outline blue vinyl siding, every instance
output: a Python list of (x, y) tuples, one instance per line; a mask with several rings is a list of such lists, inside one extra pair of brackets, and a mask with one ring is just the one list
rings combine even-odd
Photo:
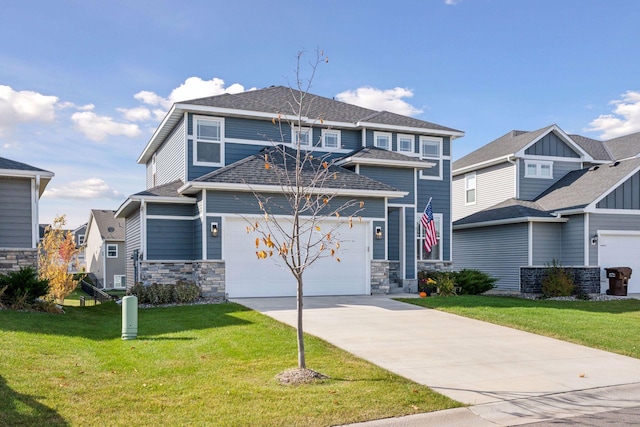
[(260, 151), (266, 147), (263, 145), (239, 144), (235, 143), (225, 143), (225, 164), (229, 165), (248, 157), (252, 156), (260, 152)]
[[(450, 253), (451, 249), (450, 232), (451, 234), (451, 184), (449, 178), (451, 173), (450, 168), (451, 164), (449, 160), (443, 160), (443, 181), (433, 180), (426, 180), (418, 179), (418, 189), (416, 209), (420, 216), (425, 208), (431, 196), (432, 202), (433, 213), (442, 213), (442, 229), (441, 242), (443, 246), (442, 256), (444, 261), (451, 261)], [(413, 238), (415, 241), (415, 234)]]
[(466, 269), (477, 269), (499, 279), (496, 285), (496, 289), (503, 290), (520, 291), (520, 267), (528, 265), (528, 223), (458, 230), (454, 231), (454, 266), (456, 270)]
[[(278, 144), (284, 142), (278, 125), (266, 120), (258, 120), (230, 117), (225, 118), (225, 138), (230, 138), (247, 140), (264, 141)], [(291, 128), (287, 122), (282, 122), (282, 132), (288, 136), (286, 142), (290, 141)]]
[(202, 222), (205, 215), (204, 210), (204, 203), (202, 199), (202, 193), (198, 193), (196, 197), (195, 214), (198, 218), (194, 219), (194, 259), (204, 259), (203, 252), (203, 243), (202, 230), (203, 224)]
[(405, 279), (416, 279), (416, 229), (417, 221), (415, 212), (411, 209), (405, 209), (406, 216), (405, 221), (405, 240), (406, 244), (405, 253)]
[(640, 172), (637, 172), (618, 187), (597, 204), (597, 208), (606, 209), (640, 209)]
[(171, 220), (147, 219), (147, 260), (190, 260), (194, 259), (194, 250), (193, 233), (194, 227), (193, 220)]
[(343, 149), (352, 150), (356, 150), (362, 147), (362, 135), (361, 131), (357, 130), (341, 130), (341, 145)]
[(140, 238), (141, 234), (140, 213), (139, 210), (125, 219), (125, 250), (126, 256), (125, 260), (126, 266), (125, 270), (127, 287), (131, 287), (135, 284), (134, 269), (134, 263), (132, 257), (134, 250), (141, 249), (141, 242)]
[(556, 260), (562, 264), (562, 244), (561, 223), (539, 223), (532, 223), (533, 248), (532, 261), (533, 265), (542, 266), (552, 264), (553, 260)]
[[(207, 241), (207, 260), (218, 260), (222, 259), (222, 239), (224, 231), (221, 217), (208, 217), (206, 222), (207, 226), (207, 231), (206, 235)], [(209, 231), (211, 228), (211, 222), (217, 222), (219, 229), (219, 233), (218, 237), (213, 237)]]
[(32, 217), (31, 179), (17, 178), (0, 178), (0, 248), (33, 248), (32, 234), (33, 232)]
[[(261, 214), (257, 201), (254, 195), (250, 193), (216, 192), (208, 191), (207, 196), (207, 212), (219, 214), (225, 213), (232, 214)], [(365, 202), (364, 208), (358, 215), (364, 217), (370, 217), (385, 218), (385, 212), (384, 199), (366, 198), (357, 198), (336, 197), (330, 202), (329, 206), (338, 206), (350, 200), (361, 200)], [(270, 204), (273, 208), (273, 214), (291, 214), (290, 210), (287, 211), (278, 209), (279, 206), (287, 206), (287, 201), (283, 195), (274, 194)], [(340, 216), (348, 216), (351, 212), (345, 211)], [(360, 207), (356, 205), (351, 211), (357, 210)]]
[[(591, 237), (596, 235), (599, 230), (611, 230), (634, 231), (640, 230), (640, 215), (626, 214), (622, 215), (612, 214), (589, 214), (589, 231), (588, 235)], [(589, 265), (595, 266), (598, 265), (598, 245), (589, 245)], [(635, 270), (632, 274), (636, 274)]]
[(194, 204), (170, 204), (152, 203), (147, 204), (147, 215), (179, 216), (192, 217), (195, 215), (195, 209), (196, 209)]
[(397, 261), (400, 260), (400, 237), (399, 233), (400, 221), (400, 214), (401, 210), (396, 208), (390, 208), (388, 215), (387, 229), (386, 233), (388, 241), (388, 259)]
[(415, 200), (415, 173), (414, 169), (385, 167), (377, 166), (367, 166), (361, 165), (359, 169), (360, 174), (391, 186), (398, 190), (408, 192), (406, 196), (399, 198), (390, 199), (390, 203), (414, 204)]
[(562, 157), (578, 158), (581, 156), (574, 151), (571, 147), (561, 140), (555, 133), (551, 132), (538, 141), (526, 150), (524, 154), (541, 156)]
[(584, 215), (580, 214), (568, 216), (568, 221), (561, 226), (562, 232), (562, 252), (561, 263), (566, 266), (584, 266)]
[[(380, 260), (385, 260), (385, 236), (387, 236), (387, 232), (384, 221), (373, 221), (371, 232), (371, 234), (373, 237), (373, 259)], [(375, 238), (375, 231), (376, 227), (381, 227), (383, 235), (383, 238), (379, 240)]]
[(523, 200), (533, 200), (561, 178), (571, 171), (581, 169), (581, 163), (577, 162), (569, 162), (553, 161), (553, 179), (533, 178), (525, 178), (525, 162), (522, 158), (519, 161), (519, 198)]

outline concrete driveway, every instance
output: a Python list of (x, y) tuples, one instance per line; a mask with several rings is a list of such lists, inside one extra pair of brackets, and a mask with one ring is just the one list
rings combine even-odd
[[(395, 301), (386, 296), (340, 296), (336, 297), (306, 297), (304, 301), (304, 330), (362, 358), (461, 402), (475, 406), (470, 410), (485, 421), (505, 425), (619, 409), (640, 405), (640, 360), (537, 335)], [(296, 321), (295, 298), (247, 298), (234, 301), (294, 327)]]

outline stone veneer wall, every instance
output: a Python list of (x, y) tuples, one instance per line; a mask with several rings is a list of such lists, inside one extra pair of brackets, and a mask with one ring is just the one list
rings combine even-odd
[(225, 261), (168, 262), (140, 261), (140, 280), (145, 285), (150, 285), (154, 283), (163, 284), (173, 284), (179, 281), (188, 281), (193, 282), (201, 288), (202, 296), (209, 298), (225, 297)]
[(37, 249), (0, 249), (0, 272), (11, 271), (16, 271), (23, 267), (31, 266), (37, 269), (38, 257)]
[[(579, 287), (583, 293), (600, 293), (600, 267), (593, 267), (582, 266), (578, 267), (562, 267), (572, 274), (573, 280)], [(546, 275), (547, 267), (520, 267), (520, 289), (522, 293), (542, 293), (541, 287), (542, 282)]]
[(450, 271), (452, 268), (452, 262), (448, 261), (425, 261), (417, 260), (417, 271)]
[(386, 260), (372, 260), (371, 263), (370, 273), (371, 275), (371, 294), (385, 294), (389, 293), (389, 277), (390, 271), (389, 264), (390, 262)]

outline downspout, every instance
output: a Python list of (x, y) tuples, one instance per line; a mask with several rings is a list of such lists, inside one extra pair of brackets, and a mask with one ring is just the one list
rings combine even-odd
[(107, 256), (106, 241), (104, 238), (102, 241), (102, 251), (103, 257), (102, 255), (103, 267), (103, 275), (102, 273), (103, 279), (103, 288), (107, 289), (107, 282), (106, 284), (107, 279), (106, 260)]
[(32, 181), (33, 185), (32, 194), (32, 248), (37, 248), (39, 241), (39, 199), (40, 179), (40, 175), (36, 175), (34, 180)]
[(366, 146), (366, 128), (363, 127), (362, 130), (361, 144), (364, 149)]
[(144, 261), (147, 261), (147, 251), (146, 220), (146, 201), (143, 199), (141, 199), (140, 220), (141, 224), (140, 225), (140, 230), (141, 234), (140, 243)]

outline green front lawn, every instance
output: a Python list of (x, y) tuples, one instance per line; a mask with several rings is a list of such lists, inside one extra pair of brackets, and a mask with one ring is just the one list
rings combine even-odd
[(104, 425), (117, 426), (203, 425), (234, 426), (334, 425), (451, 408), (459, 404), (428, 389), (370, 364), (313, 337), (306, 337), (308, 367), (332, 377), (322, 383), (296, 387), (279, 385), (274, 378), (277, 373), (296, 366), (295, 330), (237, 304), (202, 305), (139, 310), (139, 335), (137, 340), (121, 341), (121, 309), (114, 302), (90, 307), (65, 307), (65, 315), (0, 311), (0, 425), (50, 426), (57, 425), (90, 426)]
[(473, 296), (464, 295), (452, 297), (434, 297), (415, 299), (400, 299), (404, 302), (411, 303), (497, 324), (506, 326), (633, 357), (640, 358), (640, 300), (633, 299), (610, 301), (571, 301), (531, 300), (509, 297), (483, 296)]

